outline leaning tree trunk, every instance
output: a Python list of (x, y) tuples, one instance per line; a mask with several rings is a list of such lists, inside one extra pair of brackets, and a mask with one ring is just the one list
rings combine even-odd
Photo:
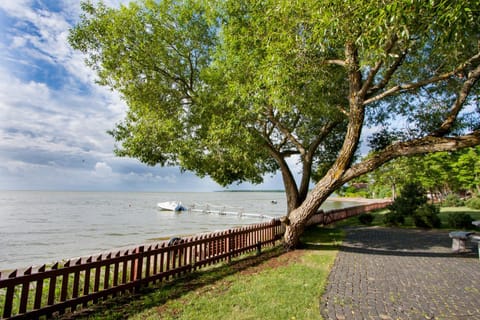
[(287, 250), (292, 250), (299, 246), (300, 241), (300, 237), (304, 230), (310, 218), (316, 213), (317, 213), (319, 208), (336, 188), (334, 185), (325, 183), (325, 182), (331, 179), (325, 179), (318, 183), (299, 207), (290, 212), (285, 222), (286, 228), (284, 236), (284, 245)]

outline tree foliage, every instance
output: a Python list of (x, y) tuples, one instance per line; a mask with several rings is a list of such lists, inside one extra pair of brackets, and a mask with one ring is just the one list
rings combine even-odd
[(392, 161), (386, 165), (372, 172), (370, 176), (372, 180), (372, 188), (375, 190), (385, 186), (399, 188), (412, 181), (416, 181), (434, 197), (440, 200), (444, 199), (448, 194), (476, 194), (480, 188), (480, 147), (476, 147), (463, 149), (453, 152), (441, 152), (405, 158), (400, 158)]
[[(129, 105), (129, 111), (124, 121), (111, 132), (119, 144), (118, 155), (135, 157), (148, 164), (175, 165), (203, 176), (208, 175), (224, 186), (237, 181), (260, 182), (265, 174), (281, 171), (286, 191), (289, 215), (285, 239), (288, 247), (295, 246), (306, 222), (332, 192), (347, 182), (401, 156), (459, 149), (480, 144), (478, 102), (480, 69), (478, 1), (426, 1), (414, 0), (384, 1), (336, 0), (266, 1), (143, 0), (115, 9), (84, 3), (82, 19), (70, 34), (70, 44), (87, 54), (87, 62), (97, 71), (100, 83), (120, 92)], [(357, 162), (360, 139), (365, 128), (380, 129), (371, 156)], [(295, 180), (289, 157), (294, 157), (301, 169), (300, 181)], [(408, 124), (404, 129), (391, 124), (400, 119)], [(312, 178), (317, 184), (308, 192)]]

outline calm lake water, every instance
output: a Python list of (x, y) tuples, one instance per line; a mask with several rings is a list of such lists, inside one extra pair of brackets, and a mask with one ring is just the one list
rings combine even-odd
[[(59, 260), (99, 253), (110, 249), (147, 243), (155, 240), (227, 229), (231, 227), (267, 221), (270, 219), (253, 218), (192, 212), (174, 213), (157, 209), (157, 202), (178, 200), (188, 207), (209, 204), (212, 209), (223, 208), (228, 211), (262, 214), (281, 217), (286, 213), (286, 202), (284, 192), (221, 192), (199, 193), (138, 193), (116, 192), (48, 192), (26, 191), (0, 191), (0, 270), (6, 270), (50, 263)], [(356, 205), (352, 202), (327, 201), (323, 208), (326, 210)]]

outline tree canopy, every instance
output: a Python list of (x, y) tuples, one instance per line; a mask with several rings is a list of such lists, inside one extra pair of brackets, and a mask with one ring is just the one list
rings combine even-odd
[[(263, 175), (280, 171), (284, 182), (288, 205), (286, 241), (288, 247), (295, 246), (306, 222), (332, 192), (347, 182), (398, 157), (440, 151), (455, 150), (480, 144), (479, 96), (480, 58), (480, 1), (433, 1), (410, 0), (341, 1), (337, 0), (261, 1), (144, 0), (114, 9), (101, 4), (82, 3), (83, 15), (71, 32), (69, 40), (73, 47), (87, 53), (87, 63), (97, 70), (100, 83), (120, 92), (129, 106), (127, 117), (111, 132), (119, 144), (117, 150), (118, 155), (135, 157), (148, 164), (176, 165), (202, 176), (209, 176), (222, 185), (238, 181), (262, 182)], [(362, 135), (367, 129), (376, 135), (372, 142), (372, 155), (357, 162)], [(301, 166), (301, 180), (295, 180), (290, 156)], [(316, 184), (312, 190), (307, 190), (312, 179)]]

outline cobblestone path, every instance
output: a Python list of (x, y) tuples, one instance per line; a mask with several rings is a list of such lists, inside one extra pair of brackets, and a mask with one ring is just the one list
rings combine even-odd
[(451, 240), (446, 231), (433, 231), (378, 228), (354, 228), (348, 231), (329, 277), (327, 288), (321, 302), (321, 313), (325, 319), (452, 319), (480, 319), (480, 263), (476, 246), (472, 245), (473, 253), (457, 254), (451, 252)]

